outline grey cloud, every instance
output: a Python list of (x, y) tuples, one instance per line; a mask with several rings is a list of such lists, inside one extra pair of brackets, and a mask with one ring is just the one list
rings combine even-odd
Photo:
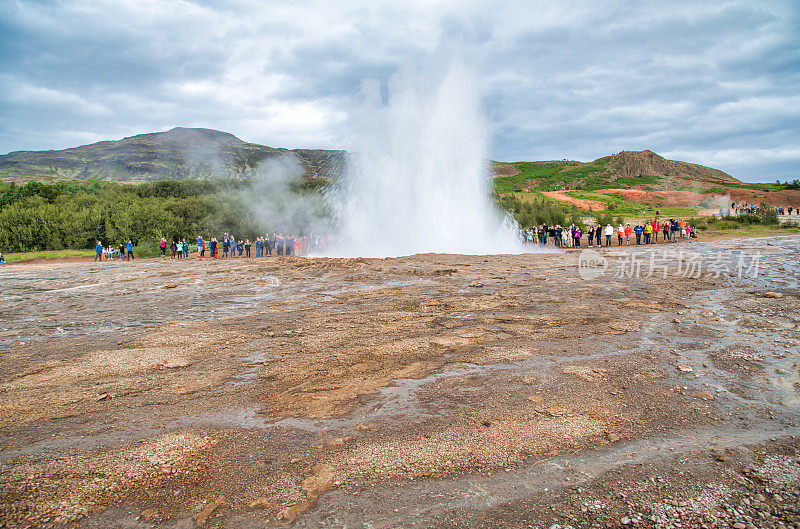
[(588, 160), (624, 149), (649, 148), (659, 152), (709, 158), (739, 178), (797, 178), (800, 156), (792, 159), (793, 146), (800, 144), (796, 98), (800, 84), (800, 9), (794, 0), (697, 2), (510, 2), (490, 8), (479, 2), (399, 4), (395, 2), (311, 2), (304, 5), (236, 0), (165, 3), (160, 10), (139, 3), (78, 0), (62, 3), (19, 1), (0, 5), (0, 151), (64, 147), (180, 125), (218, 128), (242, 136), (245, 140), (290, 147), (344, 147), (345, 123), (363, 79), (375, 78), (385, 85), (394, 72), (448, 49), (468, 59), (482, 75), (485, 109), (493, 124), (492, 157), (503, 160), (568, 158)]

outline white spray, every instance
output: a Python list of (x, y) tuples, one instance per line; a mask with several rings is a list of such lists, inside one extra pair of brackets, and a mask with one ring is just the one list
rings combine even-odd
[(388, 104), (382, 104), (381, 87), (377, 82), (367, 82), (362, 85), (363, 106), (356, 120), (358, 132), (351, 147), (345, 177), (327, 195), (339, 226), (330, 254), (344, 256), (386, 257), (428, 252), (469, 254), (516, 253), (520, 248), (510, 223), (496, 211), (489, 198), (489, 168), (487, 162), (487, 126), (481, 112), (476, 78), (462, 65), (453, 62), (448, 68), (429, 76), (405, 72), (394, 77), (390, 83)]

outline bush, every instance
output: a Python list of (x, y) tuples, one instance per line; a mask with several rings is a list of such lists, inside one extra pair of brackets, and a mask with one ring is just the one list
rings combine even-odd
[(134, 257), (147, 258), (160, 256), (160, 244), (159, 246), (160, 238), (159, 241), (147, 242), (143, 242), (139, 244), (134, 246)]
[[(730, 215), (722, 218), (724, 222), (734, 223), (738, 225), (751, 225), (758, 224), (772, 226), (776, 226), (780, 224), (779, 218), (776, 210), (772, 207), (765, 204), (761, 204), (759, 212), (753, 213), (746, 213), (738, 215)], [(718, 223), (721, 221), (715, 218), (708, 220), (709, 223)]]
[(726, 220), (722, 220), (715, 223), (714, 226), (719, 229), (723, 230), (732, 229), (737, 229), (741, 227), (741, 223), (735, 221), (729, 220), (726, 217)]
[(614, 217), (612, 213), (598, 213), (593, 216), (599, 225), (604, 226), (610, 224), (615, 227), (621, 224), (624, 224), (624, 219), (620, 216)]
[(685, 220), (691, 226), (701, 231), (708, 229), (709, 225), (717, 220), (715, 217), (693, 217)]
[(130, 238), (135, 246), (134, 255), (145, 257), (159, 254), (157, 243), (162, 236), (170, 241), (180, 238), (192, 240), (198, 235), (208, 236), (228, 232), (251, 240), (269, 228), (273, 230), (302, 229), (302, 219), (289, 219), (284, 215), (278, 215), (281, 222), (292, 221), (291, 228), (267, 225), (256, 217), (246, 200), (260, 191), (240, 182), (168, 181), (128, 184), (88, 181), (90, 182), (46, 184), (31, 181), (23, 186), (7, 185), (0, 188), (0, 249), (10, 252), (74, 249), (93, 249), (96, 240), (115, 245)]
[(583, 226), (582, 216), (579, 210), (573, 206), (569, 207), (549, 200), (542, 196), (523, 201), (513, 195), (500, 196), (495, 195), (495, 201), (498, 206), (510, 213), (521, 228), (528, 228), (545, 224), (549, 226), (559, 225), (566, 226), (573, 224)]

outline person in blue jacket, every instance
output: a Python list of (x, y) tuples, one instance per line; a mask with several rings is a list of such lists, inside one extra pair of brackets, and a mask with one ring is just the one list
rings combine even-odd
[(96, 253), (94, 261), (102, 261), (103, 246), (99, 240), (96, 241), (95, 251)]

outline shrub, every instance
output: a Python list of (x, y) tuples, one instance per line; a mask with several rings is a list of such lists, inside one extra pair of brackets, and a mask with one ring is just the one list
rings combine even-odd
[(745, 213), (738, 215), (730, 215), (723, 218), (727, 221), (734, 222), (739, 224), (750, 225), (756, 224), (769, 225), (779, 225), (779, 218), (777, 212), (773, 207), (762, 204), (759, 211), (754, 213)]
[[(7, 185), (0, 188), (0, 249), (11, 252), (93, 248), (96, 240), (115, 245), (129, 238), (136, 247), (134, 255), (145, 257), (159, 254), (157, 243), (162, 236), (170, 240), (184, 237), (190, 241), (198, 235), (207, 236), (229, 232), (251, 240), (268, 229), (301, 230), (303, 223), (286, 215), (278, 215), (282, 222), (292, 222), (291, 228), (268, 226), (257, 218), (246, 201), (258, 191), (241, 182), (179, 181), (166, 181), (131, 184), (90, 181), (86, 182), (47, 184), (29, 182), (23, 186)], [(305, 194), (314, 193), (304, 189)]]
[(563, 226), (573, 224), (583, 226), (582, 216), (579, 210), (573, 206), (569, 207), (549, 200), (543, 196), (530, 198), (524, 201), (513, 195), (500, 196), (495, 194), (494, 198), (497, 205), (511, 214), (520, 227), (527, 228), (544, 224), (550, 226), (559, 225)]
[(615, 227), (621, 224), (624, 224), (624, 218), (620, 216), (614, 217), (612, 213), (598, 213), (594, 215), (594, 217), (598, 224), (604, 226), (610, 224)]

